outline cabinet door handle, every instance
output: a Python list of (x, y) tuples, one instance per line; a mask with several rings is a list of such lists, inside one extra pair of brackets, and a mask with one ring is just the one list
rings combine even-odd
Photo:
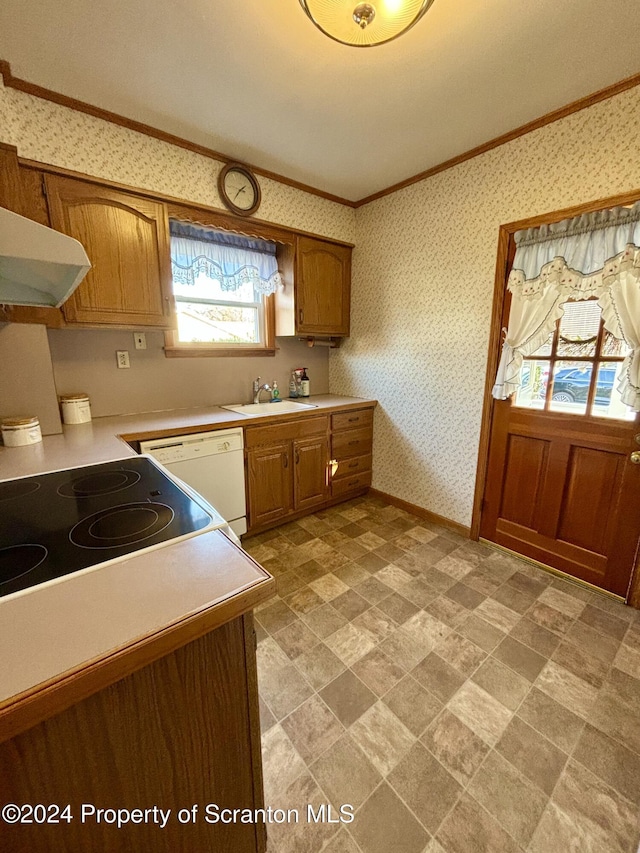
[(304, 320), (304, 314), (303, 309), (299, 309), (299, 320), (300, 324), (303, 324)]
[(295, 464), (298, 465), (300, 460), (300, 457), (299, 450), (296, 450), (295, 457)]
[(286, 454), (285, 453), (283, 462), (284, 468), (287, 468), (289, 463), (288, 456), (288, 454)]

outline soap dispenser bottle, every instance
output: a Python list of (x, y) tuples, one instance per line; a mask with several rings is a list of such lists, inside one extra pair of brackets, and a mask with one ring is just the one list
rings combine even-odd
[(294, 370), (291, 375), (289, 386), (289, 397), (293, 399), (298, 398), (298, 385), (296, 379), (296, 374)]
[(303, 368), (301, 379), (301, 397), (310, 397), (310, 381), (305, 368)]
[(280, 393), (277, 382), (274, 378), (272, 385), (272, 392), (271, 394), (272, 402), (280, 402)]

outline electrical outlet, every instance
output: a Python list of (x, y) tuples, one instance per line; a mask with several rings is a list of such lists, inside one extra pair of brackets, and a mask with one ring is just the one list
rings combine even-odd
[(134, 332), (134, 339), (135, 349), (140, 350), (144, 350), (147, 348), (146, 339), (146, 334), (143, 332)]
[(118, 368), (130, 368), (129, 351), (116, 351), (117, 360), (117, 364)]

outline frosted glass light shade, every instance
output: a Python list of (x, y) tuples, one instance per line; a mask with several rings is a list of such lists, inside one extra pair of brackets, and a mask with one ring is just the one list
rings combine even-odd
[(369, 21), (365, 26), (361, 26), (354, 17), (361, 18), (357, 11), (364, 5), (357, 0), (299, 0), (302, 6), (308, 16), (321, 31), (331, 38), (346, 45), (357, 47), (366, 47), (382, 44), (398, 37), (417, 23), (431, 6), (434, 0), (372, 0), (366, 5), (373, 8), (374, 14), (366, 17)]

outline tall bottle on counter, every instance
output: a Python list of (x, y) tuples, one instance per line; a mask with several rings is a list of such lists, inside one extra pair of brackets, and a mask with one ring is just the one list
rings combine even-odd
[(306, 368), (302, 368), (301, 383), (301, 397), (310, 397), (310, 383), (309, 378), (306, 371)]

